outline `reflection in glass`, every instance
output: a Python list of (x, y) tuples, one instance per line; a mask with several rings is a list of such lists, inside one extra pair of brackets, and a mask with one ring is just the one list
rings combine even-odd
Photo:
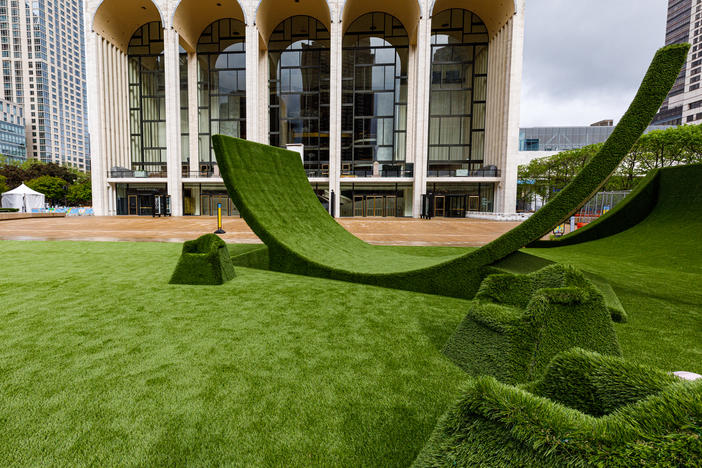
[(246, 88), (245, 25), (240, 21), (230, 18), (216, 21), (205, 29), (199, 40), (197, 48), (198, 62), (199, 153), (200, 169), (211, 170), (216, 161), (212, 147), (211, 135), (220, 134), (241, 138), (246, 138), (245, 120), (246, 116)]
[(164, 54), (163, 30), (160, 22), (150, 22), (138, 29), (131, 38), (128, 49), (128, 68), (130, 115), (130, 149), (132, 168), (136, 170), (161, 171), (166, 162), (166, 129)]
[(487, 90), (488, 54), (488, 39), (487, 28), (479, 17), (470, 11), (459, 9), (449, 9), (436, 14), (432, 19), (432, 65), (429, 134), (429, 170), (479, 169), (483, 164)]
[(328, 176), (329, 150), (329, 108), (330, 70), (329, 33), (324, 25), (314, 18), (307, 16), (296, 16), (287, 19), (277, 26), (272, 33), (268, 46), (269, 50), (270, 132), (270, 144), (274, 146), (282, 146), (295, 143), (304, 145), (304, 166), (315, 175)]
[(385, 13), (369, 13), (358, 18), (345, 33), (343, 44), (342, 107), (342, 165), (353, 170), (372, 170), (373, 162), (403, 162), (406, 157), (407, 70), (409, 38), (405, 29), (397, 19)]

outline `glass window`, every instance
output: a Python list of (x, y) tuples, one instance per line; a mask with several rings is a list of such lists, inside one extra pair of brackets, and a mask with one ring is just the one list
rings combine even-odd
[(246, 139), (246, 91), (245, 25), (240, 21), (229, 18), (219, 20), (207, 27), (200, 37), (197, 48), (198, 61), (199, 131), (199, 160), (206, 165), (205, 170), (210, 170), (216, 162), (212, 146), (211, 135), (220, 134)]
[(131, 138), (131, 158), (133, 170), (160, 171), (166, 162), (166, 129), (164, 55), (163, 30), (160, 22), (151, 22), (139, 28), (131, 38), (128, 49), (129, 73), (130, 130)]
[(432, 59), (429, 132), (429, 171), (441, 171), (463, 169), (475, 170), (483, 165), (484, 153), (484, 134), (486, 117), (488, 38), (486, 26), (476, 14), (463, 9), (449, 9), (434, 15), (432, 19)]
[(366, 171), (372, 170), (373, 162), (404, 162), (406, 155), (408, 37), (406, 30), (396, 18), (384, 13), (370, 13), (357, 18), (344, 35), (342, 86), (343, 90), (342, 105), (342, 165), (352, 170)]
[(276, 146), (282, 146), (295, 143), (304, 145), (304, 161), (305, 167), (311, 175), (320, 176), (328, 175), (329, 152), (330, 81), (330, 42), (329, 33), (324, 25), (314, 18), (307, 16), (296, 16), (287, 19), (278, 25), (271, 34), (269, 44), (270, 144)]

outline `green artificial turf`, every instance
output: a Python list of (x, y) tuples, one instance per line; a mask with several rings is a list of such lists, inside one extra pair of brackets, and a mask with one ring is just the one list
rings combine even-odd
[(656, 54), (631, 105), (608, 140), (575, 178), (545, 206), (521, 225), (476, 251), (461, 256), (429, 258), (413, 255), (406, 255), (368, 244), (350, 234), (333, 219), (322, 206), (311, 188), (298, 154), (283, 149), (222, 135), (213, 135), (213, 145), (222, 176), (229, 194), (249, 226), (268, 247), (270, 270), (326, 278), (454, 297), (472, 298), (485, 276), (495, 271), (489, 265), (506, 257), (540, 238), (586, 203), (605, 183), (650, 123), (673, 84), (686, 60), (689, 44), (678, 44), (662, 48)]
[(464, 316), (468, 303), (462, 300), (237, 267), (237, 278), (218, 286), (187, 286), (167, 284), (182, 246), (178, 244), (140, 243), (4, 242), (0, 242), (0, 397), (0, 466), (77, 465), (112, 466), (213, 466), (223, 464), (249, 466), (408, 466), (417, 455), (439, 418), (457, 396), (467, 376), (440, 353), (440, 348)]
[(236, 276), (227, 245), (221, 238), (214, 234), (205, 234), (199, 238), (184, 243), (181, 255), (169, 283), (172, 284), (207, 285), (217, 285), (222, 284), (232, 279)]

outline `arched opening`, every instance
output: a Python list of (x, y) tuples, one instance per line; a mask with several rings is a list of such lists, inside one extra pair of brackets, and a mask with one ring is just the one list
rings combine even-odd
[(128, 69), (131, 163), (134, 170), (165, 173), (167, 159), (165, 70), (163, 29), (160, 20), (142, 25), (133, 35), (128, 45)]
[(346, 31), (343, 42), (342, 99), (342, 173), (349, 171), (356, 175), (373, 173), (375, 163), (391, 166), (406, 161), (409, 38), (405, 29), (398, 19), (385, 13), (368, 13), (357, 19)]
[(206, 28), (200, 37), (197, 45), (198, 73), (199, 156), (200, 170), (204, 172), (213, 171), (216, 163), (211, 139), (212, 135), (221, 134), (246, 139), (246, 71), (245, 24), (235, 18), (219, 19)]
[(355, 23), (358, 18), (372, 12), (380, 12), (385, 13), (394, 17), (399, 21), (404, 28), (411, 44), (416, 44), (417, 37), (417, 29), (421, 12), (419, 3), (415, 0), (385, 0), (381, 2), (374, 0), (346, 0), (344, 5), (342, 18), (345, 30), (348, 31)]
[(324, 26), (328, 32), (331, 28), (331, 18), (328, 4), (326, 0), (309, 0), (292, 2), (289, 0), (261, 0), (256, 13), (256, 23), (263, 42), (267, 45), (275, 29), (288, 18), (298, 16), (308, 16), (314, 18)]
[(181, 42), (185, 44), (187, 49), (194, 51), (203, 32), (208, 26), (221, 19), (229, 18), (237, 20), (242, 23), (246, 23), (244, 13), (239, 3), (235, 0), (181, 0), (176, 9), (173, 18), (173, 27), (179, 34)]
[(464, 9), (449, 9), (434, 15), (432, 19), (431, 42), (431, 54), (432, 58), (428, 155), (429, 176), (455, 175), (459, 171), (465, 174), (483, 167), (485, 148), (486, 108), (488, 80), (488, 59), (489, 39), (486, 25), (476, 14)]
[(310, 176), (321, 177), (329, 175), (330, 75), (330, 31), (318, 20), (309, 16), (294, 16), (283, 21), (273, 30), (268, 45), (269, 64), (270, 118), (270, 144), (274, 146), (284, 146), (288, 144), (304, 144), (304, 165)]
[(121, 50), (126, 52), (133, 35), (142, 25), (152, 22), (158, 22), (162, 20), (160, 12), (154, 3), (149, 0), (104, 0), (97, 9), (93, 21), (93, 30), (98, 34)]
[(513, 17), (516, 12), (515, 0), (471, 0), (469, 3), (464, 0), (432, 0), (431, 8), (432, 16), (450, 9), (468, 9), (476, 15), (480, 17), (487, 30), (490, 37), (492, 37)]

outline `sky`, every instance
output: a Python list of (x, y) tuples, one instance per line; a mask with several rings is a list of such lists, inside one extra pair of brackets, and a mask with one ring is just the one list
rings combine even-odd
[(521, 127), (546, 126), (572, 126), (587, 125), (605, 119), (619, 120), (631, 101), (656, 50), (665, 45), (665, 32), (668, 0), (526, 0), (525, 22), (524, 67), (521, 108)]

